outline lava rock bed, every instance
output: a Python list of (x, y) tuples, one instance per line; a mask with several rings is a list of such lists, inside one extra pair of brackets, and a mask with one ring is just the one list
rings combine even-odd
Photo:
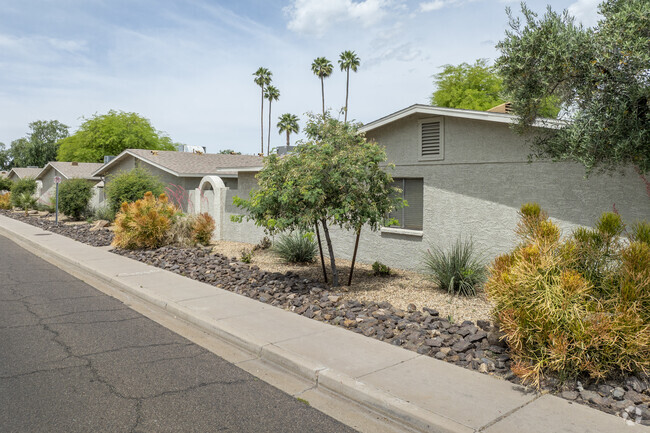
[(92, 224), (70, 224), (60, 221), (58, 227), (55, 222), (48, 219), (52, 214), (32, 215), (25, 216), (23, 212), (15, 212), (4, 210), (0, 210), (0, 214), (4, 215), (40, 228), (49, 231), (65, 236), (86, 244), (99, 247), (109, 246), (113, 240), (114, 234), (112, 230), (107, 228), (102, 228), (95, 231), (90, 231)]
[[(245, 264), (217, 253), (212, 253), (210, 248), (188, 248), (164, 247), (156, 250), (111, 250), (115, 253), (201, 281), (316, 320), (343, 327), (358, 333), (466, 368), (493, 375), (520, 384), (520, 380), (511, 371), (508, 350), (497, 327), (486, 321), (454, 323), (443, 317), (434, 309), (425, 307), (419, 310), (412, 303), (405, 312), (386, 302), (364, 302), (343, 299), (340, 293), (324, 287), (321, 283), (302, 278), (291, 271), (284, 274), (260, 270), (258, 266)], [(561, 383), (549, 377), (543, 382), (542, 387), (566, 399), (582, 403), (644, 425), (650, 425), (650, 376), (639, 375), (606, 382), (578, 381)]]

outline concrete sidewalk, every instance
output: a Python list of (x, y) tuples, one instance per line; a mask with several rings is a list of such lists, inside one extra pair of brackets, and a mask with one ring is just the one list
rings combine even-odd
[(40, 254), (65, 263), (80, 271), (151, 303), (264, 360), (282, 367), (324, 389), (349, 399), (417, 430), (437, 432), (576, 432), (642, 432), (650, 429), (640, 425), (629, 425), (622, 419), (557, 397), (529, 392), (509, 382), (462, 368), (258, 302), (249, 298), (108, 252), (106, 248), (93, 247), (0, 215), (0, 234), (38, 250)]

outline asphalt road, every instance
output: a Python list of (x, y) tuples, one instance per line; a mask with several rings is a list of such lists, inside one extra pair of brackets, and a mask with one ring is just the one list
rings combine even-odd
[(0, 236), (0, 431), (6, 432), (344, 432), (353, 430), (266, 383), (132, 310), (119, 301), (104, 294)]

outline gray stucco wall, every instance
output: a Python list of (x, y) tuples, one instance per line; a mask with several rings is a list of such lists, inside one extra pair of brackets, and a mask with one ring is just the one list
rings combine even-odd
[[(514, 229), (518, 220), (517, 212), (522, 203), (536, 201), (542, 206), (567, 234), (579, 225), (591, 225), (604, 212), (616, 208), (626, 222), (650, 218), (650, 198), (646, 196), (645, 185), (632, 169), (625, 170), (625, 174), (593, 175), (585, 180), (583, 167), (575, 163), (538, 161), (528, 163), (529, 147), (525, 140), (512, 132), (506, 124), (448, 117), (444, 118), (444, 161), (419, 161), (418, 116), (413, 116), (371, 131), (367, 136), (385, 147), (389, 162), (396, 164), (392, 176), (422, 178), (424, 185), (423, 231), (421, 235), (372, 232), (365, 228), (360, 239), (358, 261), (371, 263), (377, 260), (396, 268), (421, 269), (423, 255), (432, 243), (445, 248), (454, 243), (459, 236), (472, 238), (488, 260), (511, 249), (516, 243)], [(253, 174), (241, 174), (238, 191), (228, 191), (225, 234), (227, 239), (257, 243), (264, 232), (250, 223), (230, 223), (230, 214), (242, 213), (232, 206), (232, 196), (248, 197), (249, 190), (256, 185)], [(332, 227), (333, 244), (338, 257), (351, 259), (355, 235)]]
[(232, 222), (231, 216), (244, 214), (243, 210), (233, 205), (233, 197), (236, 196), (243, 198), (248, 199), (250, 191), (257, 186), (257, 181), (255, 178), (255, 173), (248, 173), (240, 172), (238, 179), (238, 189), (228, 189), (226, 197), (226, 201), (224, 229), (223, 233), (225, 240), (252, 243), (257, 244), (265, 235), (263, 228), (255, 226), (254, 222), (245, 220), (240, 223)]
[(63, 178), (57, 170), (50, 168), (45, 175), (41, 177), (42, 184), (41, 193), (38, 202), (49, 206), (50, 202), (50, 197), (55, 195), (56, 188), (54, 182), (54, 176), (60, 176)]

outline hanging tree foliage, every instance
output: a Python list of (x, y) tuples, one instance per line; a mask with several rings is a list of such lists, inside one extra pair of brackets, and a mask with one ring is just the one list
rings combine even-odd
[(560, 102), (567, 122), (544, 132), (539, 131), (532, 145), (536, 156), (562, 160), (574, 160), (584, 164), (588, 173), (594, 170), (613, 170), (632, 164), (643, 174), (650, 172), (650, 3), (646, 0), (608, 0), (598, 5), (602, 18), (595, 28), (583, 28), (567, 12), (557, 13), (549, 8), (541, 19), (522, 3), (523, 20), (513, 16), (509, 10), (510, 28), (505, 37), (497, 46), (501, 53), (497, 66), (518, 119), (517, 130), (527, 132), (538, 119), (543, 101), (553, 97)]
[(387, 160), (384, 150), (375, 143), (366, 141), (364, 134), (359, 133), (356, 126), (333, 119), (327, 114), (323, 116), (310, 115), (305, 131), (309, 140), (300, 143), (292, 153), (284, 156), (270, 155), (265, 161), (264, 167), (257, 176), (259, 187), (251, 191), (249, 200), (234, 197), (234, 204), (246, 211), (248, 215), (235, 217), (234, 221), (251, 220), (271, 234), (279, 232), (297, 230), (311, 232), (318, 221), (323, 228), (330, 258), (333, 286), (338, 286), (338, 273), (329, 229), (333, 226), (356, 232), (364, 225), (375, 231), (387, 223), (386, 216), (389, 212), (406, 204), (400, 197), (399, 190), (392, 186), (393, 179), (389, 173), (379, 165)]

